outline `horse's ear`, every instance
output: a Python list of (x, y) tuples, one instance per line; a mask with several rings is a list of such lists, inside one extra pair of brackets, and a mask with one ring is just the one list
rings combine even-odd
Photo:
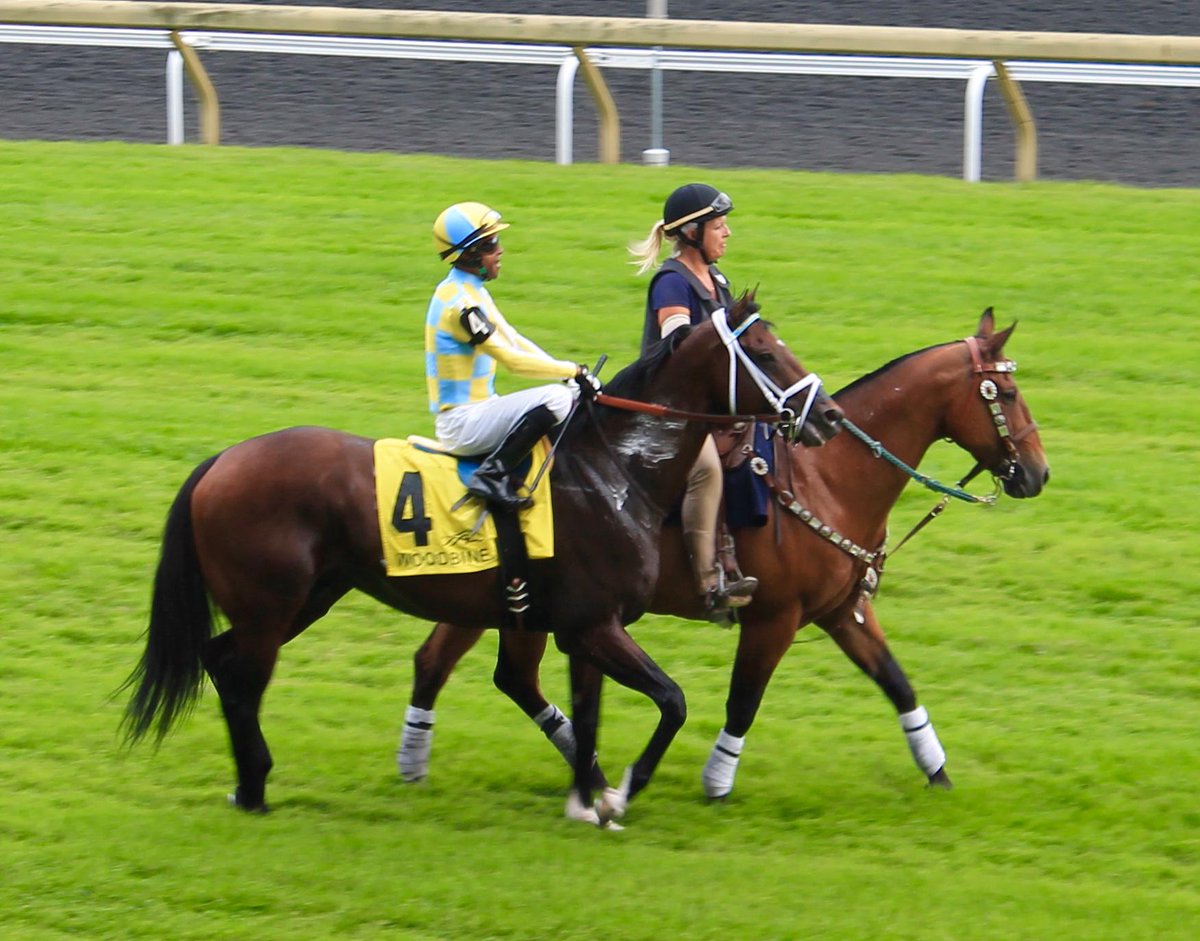
[(989, 348), (993, 358), (999, 358), (1004, 346), (1015, 329), (1017, 323), (1015, 320), (1009, 327), (997, 333), (993, 334), (989, 341)]
[(744, 291), (735, 299), (732, 310), (728, 312), (733, 323), (739, 323), (747, 316), (758, 311), (759, 307), (755, 298), (759, 285), (756, 284), (753, 288)]
[(989, 306), (982, 314), (977, 329), (975, 336), (980, 339), (986, 339), (992, 336), (994, 329), (994, 319), (993, 308)]

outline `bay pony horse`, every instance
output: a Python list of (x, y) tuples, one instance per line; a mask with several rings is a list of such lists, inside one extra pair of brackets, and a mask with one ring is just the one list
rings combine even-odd
[[(914, 759), (931, 784), (949, 788), (944, 751), (927, 713), (886, 642), (871, 601), (886, 555), (884, 548), (889, 514), (911, 476), (873, 451), (863, 440), (882, 442), (893, 456), (914, 469), (933, 442), (951, 439), (1001, 482), (1006, 493), (1015, 498), (1037, 497), (1049, 478), (1049, 470), (1032, 415), (1014, 380), (1015, 364), (1002, 351), (1016, 324), (996, 333), (992, 311), (986, 310), (973, 337), (909, 353), (854, 382), (834, 396), (850, 428), (864, 432), (860, 440), (845, 431), (820, 451), (791, 447), (771, 482), (775, 497), (766, 526), (735, 531), (736, 551), (744, 571), (760, 579), (752, 604), (740, 611), (740, 632), (726, 707), (726, 720), (702, 773), (705, 794), (722, 798), (732, 791), (740, 753), (772, 675), (800, 627), (813, 621), (829, 634), (851, 661), (872, 678), (894, 706)], [(538, 667), (545, 650), (544, 637), (503, 633), (494, 680), (572, 762), (577, 751), (569, 722), (540, 692)], [(412, 706), (429, 715), (453, 667), (480, 637), (478, 630), (442, 622), (416, 654)], [(661, 567), (650, 611), (701, 620), (705, 617), (693, 588), (679, 528), (662, 530)], [(407, 727), (397, 757), (407, 780), (423, 778), (427, 770), (430, 738), (415, 738)]]
[[(216, 688), (228, 728), (237, 775), (234, 803), (250, 812), (266, 810), (265, 783), (273, 761), (260, 725), (260, 706), (281, 647), (327, 613), (335, 602), (354, 588), (408, 614), (479, 630), (504, 623), (499, 572), (388, 577), (383, 567), (374, 482), (373, 441), (333, 429), (291, 428), (241, 442), (200, 464), (182, 486), (167, 517), (144, 654), (127, 684), (134, 687), (124, 724), (130, 742), (154, 731), (160, 739), (199, 696), (206, 671)], [(579, 762), (568, 802), (569, 816), (603, 824), (646, 784), (685, 718), (684, 694), (624, 629), (643, 614), (655, 590), (663, 510), (680, 494), (707, 431), (705, 423), (597, 406), (566, 427), (551, 473), (556, 556), (530, 563), (529, 594), (546, 614), (559, 648), (570, 656), (575, 701), (574, 732), (588, 757), (594, 749), (602, 676), (607, 676), (651, 698), (659, 709), (659, 721), (624, 791), (608, 794), (602, 814), (593, 809), (590, 762)], [(817, 445), (838, 431), (841, 413), (759, 315), (752, 296), (743, 295), (728, 316), (677, 334), (612, 379), (608, 393), (686, 413), (783, 412), (798, 402), (813, 406), (792, 424), (801, 440)], [(228, 630), (215, 635), (211, 604), (229, 620)]]

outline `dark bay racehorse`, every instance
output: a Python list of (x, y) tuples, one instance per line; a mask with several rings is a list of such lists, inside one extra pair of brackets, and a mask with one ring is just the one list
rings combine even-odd
[[(385, 574), (376, 509), (372, 441), (329, 429), (294, 428), (243, 441), (197, 466), (169, 510), (154, 588), (146, 649), (128, 684), (136, 686), (126, 713), (126, 731), (131, 742), (154, 730), (160, 739), (196, 701), (207, 671), (220, 697), (238, 775), (234, 803), (249, 811), (265, 810), (265, 781), (273, 762), (259, 722), (260, 705), (282, 645), (296, 637), (353, 588), (419, 618), (450, 621), (476, 630), (503, 623), (499, 573), (389, 577)], [(704, 423), (597, 406), (566, 428), (552, 471), (556, 557), (530, 564), (529, 589), (553, 626), (557, 646), (570, 656), (576, 734), (584, 756), (593, 754), (603, 675), (652, 698), (661, 716), (625, 791), (608, 793), (599, 817), (591, 804), (591, 760), (578, 762), (568, 815), (602, 824), (645, 785), (685, 718), (684, 694), (624, 630), (644, 613), (656, 585), (662, 512), (681, 492), (708, 428)], [(792, 425), (800, 439), (815, 446), (837, 433), (840, 411), (818, 386), (758, 315), (752, 297), (743, 296), (729, 316), (674, 335), (653, 354), (622, 371), (608, 386), (608, 393), (688, 412), (781, 412), (798, 401), (813, 406)], [(215, 637), (210, 602), (229, 620), (229, 629)]]
[[(772, 674), (801, 626), (815, 621), (859, 668), (874, 680), (894, 705), (915, 760), (932, 784), (949, 787), (944, 751), (906, 676), (888, 648), (870, 599), (883, 563), (888, 516), (910, 476), (876, 456), (863, 442), (845, 432), (819, 451), (789, 447), (790, 466), (777, 467), (771, 518), (764, 527), (736, 531), (736, 553), (745, 571), (761, 580), (752, 604), (740, 612), (741, 629), (726, 708), (726, 721), (703, 772), (703, 785), (709, 797), (722, 797), (731, 792), (742, 746)], [(1014, 381), (1015, 364), (1003, 358), (1003, 349), (1014, 327), (996, 333), (990, 308), (973, 337), (907, 354), (849, 385), (834, 397), (848, 421), (913, 469), (934, 441), (949, 437), (999, 480), (1010, 497), (1025, 498), (1039, 495), (1050, 474), (1032, 416)], [(535, 720), (566, 757), (576, 755), (568, 721), (540, 692), (538, 668), (545, 646), (544, 637), (503, 633), (494, 683)], [(440, 623), (416, 655), (413, 705), (429, 711), (455, 664), (480, 637), (479, 631)], [(650, 611), (703, 620), (694, 592), (679, 528), (663, 529), (662, 566)], [(428, 753), (405, 756), (407, 742), (401, 742), (401, 768), (409, 781), (425, 775)]]

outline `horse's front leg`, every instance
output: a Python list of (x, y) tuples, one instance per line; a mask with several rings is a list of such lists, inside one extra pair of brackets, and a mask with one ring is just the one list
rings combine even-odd
[[(545, 698), (540, 686), (540, 665), (545, 653), (548, 635), (536, 632), (500, 631), (497, 662), (493, 677), (496, 687), (511, 699), (535, 724), (560, 753), (569, 766), (574, 767), (576, 751), (576, 740), (572, 722), (560, 709)], [(609, 784), (594, 755), (591, 774), (593, 787), (604, 788)]]
[(844, 613), (833, 622), (821, 624), (852, 662), (875, 681), (894, 706), (914, 760), (927, 777), (929, 785), (949, 789), (952, 785), (945, 769), (946, 754), (924, 707), (918, 705), (916, 696), (906, 676), (889, 649), (871, 603), (866, 600), (854, 609)]
[(436, 699), (457, 663), (478, 641), (482, 635), (482, 629), (461, 628), (447, 623), (438, 623), (414, 656), (414, 675), (412, 695), (405, 714), (403, 730), (396, 757), (401, 777), (408, 782), (418, 782), (427, 775), (432, 743)]
[(686, 719), (686, 702), (682, 691), (617, 622), (589, 632), (586, 638), (575, 638), (567, 652), (572, 654), (572, 686), (577, 692), (573, 703), (577, 745), (575, 768), (575, 786), (581, 803), (586, 806), (591, 793), (586, 757), (595, 745), (595, 734), (599, 713), (599, 682), (595, 684), (595, 691), (581, 700), (577, 679), (587, 679), (587, 671), (575, 664), (582, 657), (594, 668), (630, 689), (642, 693), (654, 701), (660, 712), (659, 721), (646, 746), (633, 765), (627, 768), (619, 788), (606, 788), (597, 809), (602, 824), (624, 815), (627, 802), (645, 788), (666, 751)]
[(801, 611), (798, 604), (790, 604), (769, 614), (758, 611), (753, 605), (742, 614), (742, 622), (726, 705), (726, 722), (715, 743), (702, 772), (702, 783), (706, 795), (714, 799), (725, 798), (732, 790), (745, 737), (755, 718), (767, 686), (776, 668), (793, 641), (800, 623)]
[(580, 755), (595, 754), (597, 741), (603, 674), (598, 668), (581, 656), (569, 655), (569, 674), (572, 697), (572, 713), (574, 725), (574, 748), (572, 756), (572, 786), (564, 813), (570, 819), (601, 826), (602, 822), (592, 802), (593, 778), (590, 769), (593, 763), (584, 761)]

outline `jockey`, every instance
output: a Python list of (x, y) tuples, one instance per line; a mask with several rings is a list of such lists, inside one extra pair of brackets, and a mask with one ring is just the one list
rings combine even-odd
[[(734, 209), (729, 196), (704, 183), (691, 183), (675, 189), (665, 201), (662, 220), (655, 223), (646, 239), (630, 246), (639, 275), (657, 267), (648, 289), (642, 344), (642, 353), (682, 325), (697, 325), (711, 318), (716, 309), (732, 307), (733, 300), (728, 282), (714, 263), (723, 256), (730, 231), (726, 215)], [(681, 511), (684, 536), (697, 586), (714, 621), (724, 619), (728, 609), (748, 605), (758, 582), (754, 577), (739, 577), (725, 584), (724, 573), (716, 559), (716, 536), (723, 486), (722, 468), (715, 443), (710, 434), (689, 476)], [(658, 259), (665, 238), (673, 242), (672, 255), (659, 266)]]
[[(601, 385), (585, 366), (553, 358), (507, 323), (484, 284), (499, 277), (503, 252), (498, 233), (508, 227), (498, 212), (478, 202), (461, 202), (446, 208), (433, 225), (434, 242), (440, 258), (452, 265), (448, 275), (440, 282), (429, 304), (425, 329), (426, 377), (430, 408), (434, 414), (437, 439), (449, 452), (458, 455), (488, 454), (466, 487), (471, 494), (511, 510), (527, 507), (531, 498), (518, 496), (508, 476), (539, 440), (568, 415), (576, 395), (595, 396)], [(497, 361), (516, 375), (536, 379), (567, 381), (497, 396), (494, 388)]]

